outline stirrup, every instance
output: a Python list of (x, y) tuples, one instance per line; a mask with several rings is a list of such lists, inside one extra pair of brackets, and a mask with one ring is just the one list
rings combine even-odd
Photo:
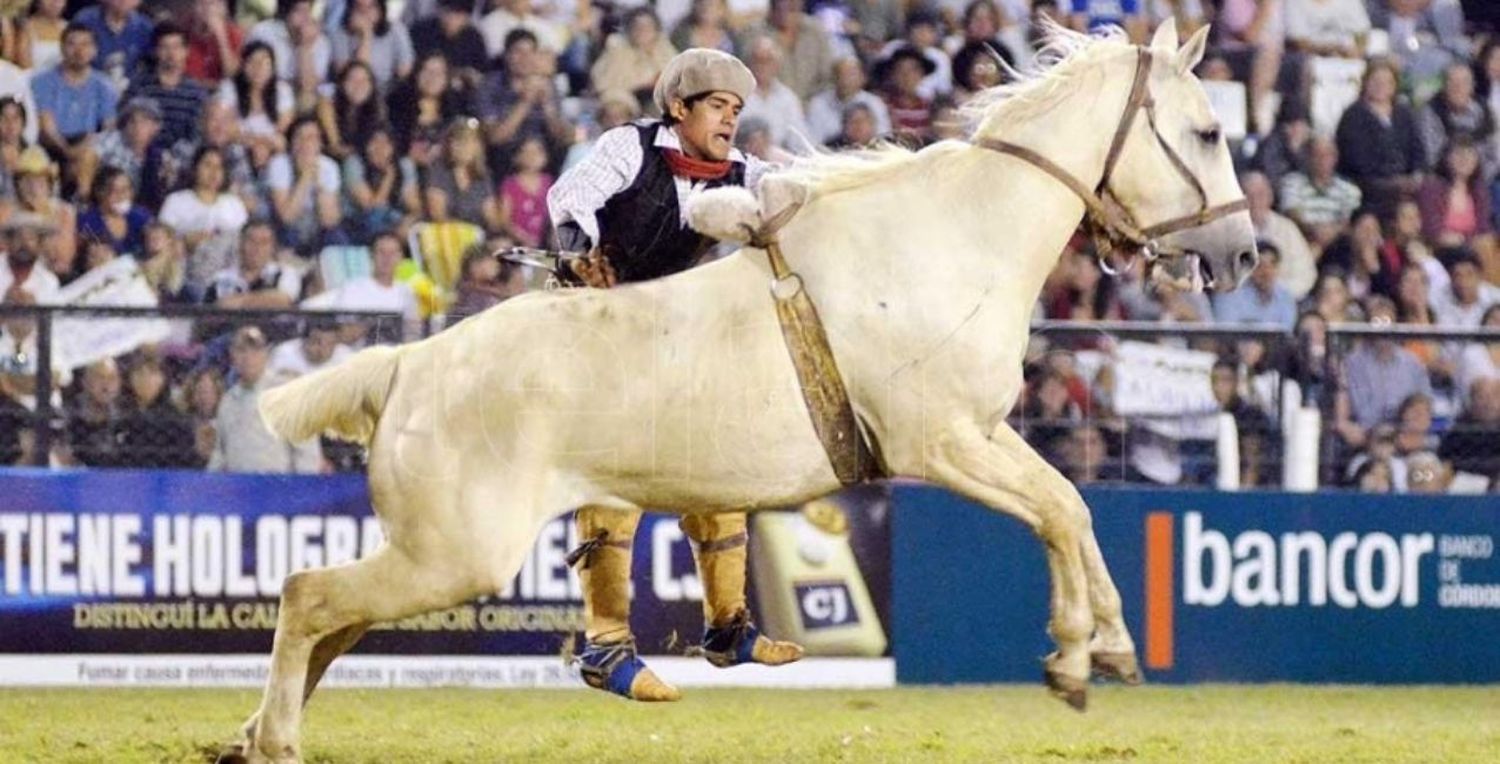
[(714, 666), (722, 668), (754, 662), (753, 652), (760, 633), (750, 617), (748, 610), (741, 610), (728, 625), (720, 627), (706, 627), (702, 643), (702, 654)]
[(605, 643), (587, 641), (580, 652), (573, 656), (573, 660), (579, 664), (581, 678), (588, 686), (610, 692), (628, 699), (634, 699), (630, 689), (637, 675), (646, 668), (644, 662), (638, 657), (634, 639), (628, 638), (620, 641)]

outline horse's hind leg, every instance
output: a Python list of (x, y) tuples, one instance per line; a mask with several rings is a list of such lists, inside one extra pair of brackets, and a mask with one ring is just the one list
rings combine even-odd
[(975, 424), (964, 422), (943, 435), (929, 455), (929, 477), (959, 493), (1025, 521), (1044, 542), (1051, 574), (1051, 618), (1048, 631), (1059, 649), (1046, 660), (1046, 681), (1052, 692), (1078, 710), (1084, 709), (1090, 665), (1089, 640), (1095, 627), (1082, 540), (1091, 537), (1091, 515), (1075, 488), (1007, 425), (1001, 425), (987, 438)]
[[(367, 622), (348, 626), (320, 639), (313, 648), (304, 685), (303, 698), (304, 707), (328, 668), (335, 659), (353, 647), (371, 626)], [(259, 716), (258, 710), (242, 726), (239, 739), (225, 748), (219, 759), (220, 764), (229, 764), (243, 759), (245, 752), (249, 749), (254, 738)]]

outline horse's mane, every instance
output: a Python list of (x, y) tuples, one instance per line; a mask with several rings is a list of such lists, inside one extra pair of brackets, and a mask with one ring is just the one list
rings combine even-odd
[[(1114, 53), (1124, 50), (1127, 43), (1124, 31), (1112, 26), (1089, 35), (1074, 31), (1045, 20), (1044, 43), (1032, 67), (1023, 73), (999, 61), (1010, 82), (978, 93), (958, 111), (961, 122), (973, 126), (967, 137), (1000, 134), (1050, 107), (1070, 91), (1067, 86), (1081, 73)], [(823, 195), (868, 185), (908, 166), (919, 156), (946, 156), (966, 150), (970, 144), (957, 141), (942, 141), (919, 152), (888, 142), (880, 142), (872, 148), (839, 152), (819, 152), (797, 158), (787, 166), (771, 173), (777, 178), (801, 184), (813, 195)]]

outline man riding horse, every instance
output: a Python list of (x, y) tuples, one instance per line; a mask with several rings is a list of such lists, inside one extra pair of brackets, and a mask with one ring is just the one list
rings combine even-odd
[[(620, 126), (602, 134), (588, 158), (562, 175), (547, 197), (561, 249), (588, 254), (568, 261), (577, 282), (598, 288), (662, 277), (691, 268), (716, 242), (688, 227), (684, 211), (688, 197), (704, 189), (732, 185), (754, 188), (769, 165), (732, 148), (741, 108), (756, 84), (752, 73), (736, 58), (715, 50), (690, 49), (670, 60), (655, 86), (654, 100), (664, 117)], [(584, 506), (574, 515), (582, 545), (568, 558), (578, 569), (585, 603), (586, 641), (577, 656), (588, 685), (640, 701), (676, 701), (681, 694), (650, 671), (637, 654), (628, 621), (632, 543), (641, 512)], [(704, 655), (714, 666), (725, 667), (751, 662), (778, 666), (801, 658), (802, 647), (762, 636), (750, 617), (744, 592), (747, 540), (745, 513), (686, 515), (680, 525), (690, 539), (704, 590)]]

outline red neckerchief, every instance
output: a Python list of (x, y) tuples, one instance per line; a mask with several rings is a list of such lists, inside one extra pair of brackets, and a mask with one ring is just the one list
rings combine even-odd
[(717, 162), (692, 158), (677, 149), (663, 148), (663, 154), (673, 174), (694, 181), (701, 181), (720, 180), (727, 176), (732, 168), (732, 161), (726, 160)]

